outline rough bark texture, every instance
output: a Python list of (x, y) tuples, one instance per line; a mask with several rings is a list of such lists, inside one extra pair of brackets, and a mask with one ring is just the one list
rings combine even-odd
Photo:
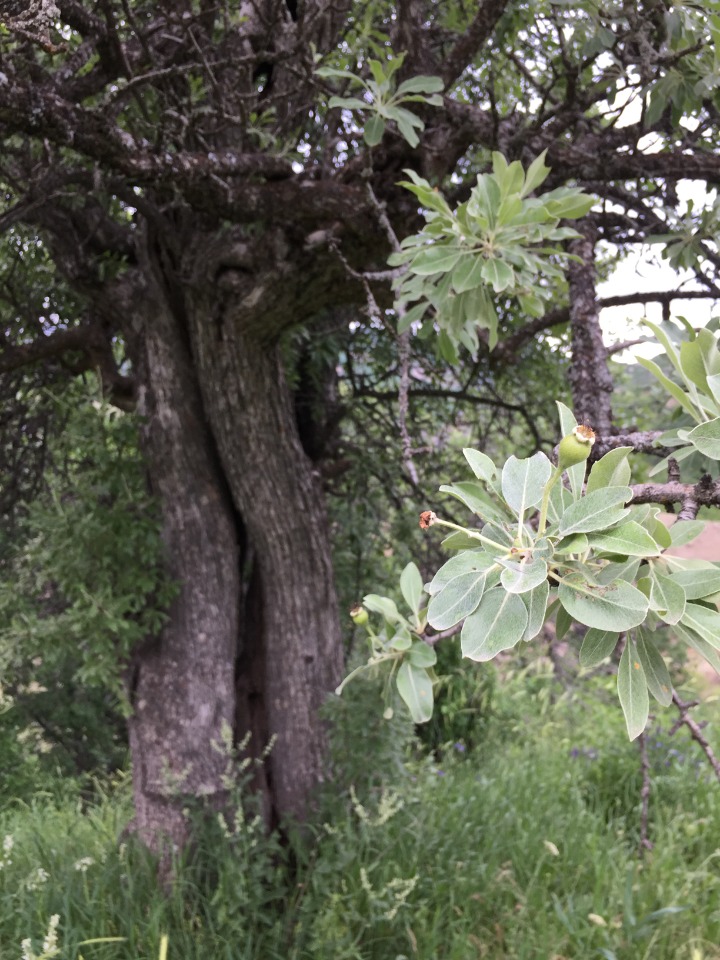
[[(251, 698), (243, 709), (250, 729), (275, 739), (269, 761), (274, 810), (276, 815), (303, 818), (312, 787), (322, 778), (322, 735), (316, 709), (338, 682), (342, 666), (342, 651), (330, 549), (330, 540), (320, 481), (301, 446), (277, 338), (263, 339), (257, 309), (250, 319), (242, 308), (226, 311), (209, 323), (206, 300), (202, 296), (190, 312), (193, 346), (206, 411), (236, 506), (243, 517), (253, 549), (253, 575), (247, 597), (246, 613), (260, 629), (248, 630), (241, 640), (245, 692)], [(274, 330), (273, 318), (268, 315), (265, 330)], [(261, 697), (257, 697), (260, 674), (263, 680)], [(266, 744), (253, 744), (255, 752)]]
[(599, 312), (595, 289), (596, 270), (594, 257), (595, 243), (595, 230), (586, 222), (580, 229), (582, 236), (570, 244), (570, 252), (581, 260), (570, 264), (568, 270), (572, 348), (572, 362), (569, 378), (572, 386), (574, 412), (577, 419), (590, 425), (599, 435), (608, 436), (613, 432), (611, 402), (613, 383), (607, 361), (607, 354), (599, 321)]
[(238, 550), (233, 513), (210, 440), (180, 321), (160, 293), (148, 291), (144, 314), (144, 362), (147, 387), (142, 391), (141, 408), (147, 419), (143, 438), (153, 489), (161, 504), (168, 571), (179, 587), (162, 633), (136, 651), (131, 671), (132, 712), (130, 727), (137, 833), (155, 849), (168, 839), (178, 847), (186, 840), (186, 824), (182, 814), (182, 795), (208, 798), (212, 802), (222, 801), (222, 775), (228, 760), (221, 749), (223, 728), (232, 729), (234, 714), (234, 664), (238, 630), (239, 579)]

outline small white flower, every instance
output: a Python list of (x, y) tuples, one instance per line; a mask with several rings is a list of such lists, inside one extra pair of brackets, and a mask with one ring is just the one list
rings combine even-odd
[(95, 861), (92, 857), (84, 857), (76, 861), (73, 868), (77, 871), (85, 873), (90, 866), (94, 865)]
[(25, 884), (27, 890), (32, 891), (36, 890), (41, 886), (46, 883), (49, 878), (49, 873), (41, 867), (40, 867), (26, 879)]
[(14, 846), (14, 839), (12, 835), (8, 834), (9, 835), (5, 835), (3, 842), (3, 853), (7, 854), (11, 852)]
[(21, 943), (21, 952), (22, 950), (21, 960), (36, 960), (34, 953), (32, 951), (32, 942), (30, 938), (25, 938)]
[(60, 918), (58, 914), (51, 916), (49, 923), (48, 930), (43, 942), (43, 958), (48, 958), (56, 956), (59, 952), (58, 945), (57, 927), (58, 927)]

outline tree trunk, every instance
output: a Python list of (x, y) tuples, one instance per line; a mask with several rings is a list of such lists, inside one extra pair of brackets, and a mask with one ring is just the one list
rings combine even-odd
[[(239, 316), (210, 319), (205, 297), (200, 297), (191, 313), (193, 350), (205, 407), (236, 508), (242, 516), (253, 552), (253, 573), (245, 606), (245, 632), (241, 639), (241, 691), (253, 701), (238, 707), (250, 730), (274, 739), (268, 765), (274, 816), (304, 818), (312, 790), (322, 778), (324, 768), (322, 727), (316, 711), (341, 677), (342, 649), (327, 519), (319, 479), (301, 445), (277, 339), (263, 339), (257, 331), (273, 328), (257, 312), (246, 325)], [(262, 750), (264, 743), (255, 743), (253, 751)]]
[(179, 586), (163, 629), (134, 653), (130, 674), (131, 717), (129, 723), (136, 814), (135, 831), (153, 849), (166, 848), (167, 841), (180, 848), (187, 839), (187, 825), (182, 812), (186, 795), (222, 802), (227, 757), (222, 749), (224, 731), (232, 729), (234, 718), (234, 668), (238, 630), (240, 583), (236, 526), (231, 502), (212, 446), (181, 321), (161, 294), (146, 297), (143, 306), (144, 324), (142, 365), (145, 383), (139, 406), (146, 419), (143, 440), (153, 491), (159, 498), (169, 575)]
[(571, 242), (569, 246), (570, 253), (578, 257), (581, 262), (571, 262), (568, 267), (571, 336), (572, 340), (572, 360), (569, 378), (572, 386), (574, 413), (579, 422), (583, 422), (592, 427), (600, 437), (609, 436), (612, 432), (612, 420), (611, 399), (613, 384), (599, 320), (599, 310), (596, 297), (595, 282), (596, 278), (595, 253), (596, 232), (594, 227), (587, 222), (579, 225), (580, 238)]

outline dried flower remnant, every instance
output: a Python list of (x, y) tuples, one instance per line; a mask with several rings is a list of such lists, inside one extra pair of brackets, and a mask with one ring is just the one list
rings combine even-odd
[(425, 511), (420, 514), (419, 524), (422, 529), (426, 529), (433, 525), (436, 522), (437, 518), (434, 512), (430, 511)]

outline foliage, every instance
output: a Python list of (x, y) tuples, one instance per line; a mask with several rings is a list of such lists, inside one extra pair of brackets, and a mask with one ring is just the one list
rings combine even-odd
[(413, 170), (405, 170), (410, 179), (402, 184), (420, 200), (427, 223), (421, 232), (404, 238), (401, 251), (391, 254), (389, 264), (408, 266), (396, 291), (400, 301), (420, 302), (400, 316), (400, 333), (432, 311), (421, 329), (427, 337), (437, 323), (440, 352), (448, 362), (457, 362), (457, 347), (461, 344), (473, 354), (478, 350), (477, 328), (488, 330), (490, 348), (498, 343), (498, 319), (492, 296), (500, 294), (517, 297), (522, 314), (541, 317), (564, 274), (558, 261), (564, 252), (558, 243), (579, 236), (573, 229), (560, 225), (561, 219), (582, 217), (594, 202), (578, 188), (562, 187), (536, 197), (531, 196), (551, 172), (544, 162), (544, 152), (524, 171), (520, 161), (509, 163), (498, 151), (492, 154), (492, 173), (480, 173), (468, 199), (452, 210), (443, 196)]
[[(22, 537), (17, 537), (0, 582), (0, 606), (3, 616), (0, 644), (3, 681), (21, 712), (34, 690), (35, 708), (54, 716), (58, 732), (88, 723), (75, 701), (92, 703), (93, 687), (112, 695), (103, 708), (101, 695), (91, 712), (107, 710), (106, 725), (116, 704), (124, 699), (123, 676), (132, 647), (158, 630), (175, 588), (163, 576), (159, 525), (154, 502), (146, 491), (143, 465), (137, 448), (137, 419), (76, 388), (55, 401), (64, 410), (66, 429), (50, 446), (53, 468), (45, 473), (43, 493), (29, 504)], [(55, 698), (63, 680), (71, 700), (62, 706)], [(43, 710), (47, 692), (50, 705)]]
[(361, 86), (368, 98), (332, 96), (328, 102), (328, 107), (356, 111), (369, 115), (363, 126), (363, 141), (370, 147), (378, 146), (385, 133), (387, 121), (394, 121), (401, 135), (412, 148), (419, 144), (418, 131), (423, 131), (426, 125), (419, 116), (401, 105), (405, 103), (420, 103), (432, 106), (442, 106), (443, 100), (438, 94), (443, 88), (443, 82), (439, 77), (427, 76), (415, 76), (395, 86), (394, 76), (402, 67), (405, 54), (382, 61), (370, 58), (366, 61), (373, 78), (366, 80), (350, 71), (321, 66), (315, 71), (317, 76), (326, 79), (339, 79)]
[[(0, 813), (0, 839), (12, 837), (12, 845), (0, 868), (0, 944), (17, 955), (23, 938), (41, 942), (52, 915), (59, 914), (58, 937), (64, 959), (99, 956), (114, 960), (156, 960), (163, 934), (168, 934), (168, 960), (279, 958), (294, 960), (384, 960), (388, 957), (461, 960), (480, 951), (489, 959), (562, 956), (584, 960), (610, 950), (621, 960), (647, 956), (663, 960), (715, 960), (718, 935), (717, 837), (720, 826), (718, 792), (694, 762), (691, 741), (655, 730), (648, 739), (656, 792), (650, 809), (655, 849), (642, 866), (636, 862), (639, 792), (636, 748), (615, 736), (621, 721), (613, 706), (604, 702), (610, 691), (610, 678), (583, 683), (582, 695), (561, 694), (544, 661), (536, 661), (533, 671), (509, 670), (498, 690), (498, 715), (485, 729), (484, 743), (471, 753), (450, 748), (438, 758), (408, 757), (372, 785), (328, 791), (307, 840), (296, 834), (284, 851), (257, 827), (253, 808), (235, 797), (237, 817), (207, 819), (194, 853), (178, 864), (170, 891), (159, 889), (152, 858), (121, 832), (131, 813), (128, 782), (122, 778), (81, 809), (76, 802), (38, 798), (29, 805), (13, 805)], [(355, 703), (354, 739), (343, 738), (342, 751), (367, 757), (363, 729), (367, 702)], [(78, 947), (94, 937), (123, 937), (125, 942)]]
[[(508, 458), (501, 472), (484, 452), (470, 449), (463, 451), (476, 478), (439, 488), (463, 503), (483, 523), (480, 531), (440, 519), (431, 510), (421, 514), (421, 526), (442, 525), (454, 531), (443, 544), (455, 552), (424, 589), (431, 596), (426, 611), (418, 570), (410, 563), (401, 576), (402, 593), (412, 612), (409, 619), (401, 616), (390, 599), (371, 594), (363, 600), (366, 609), (384, 616), (380, 635), (368, 624), (371, 646), (370, 667), (390, 660), (389, 684), (397, 669), (396, 685), (415, 722), (427, 722), (432, 715), (435, 650), (423, 644), (427, 624), (440, 634), (460, 625), (463, 656), (482, 663), (539, 635), (549, 617), (554, 616), (557, 637), (565, 636), (574, 621), (588, 628), (579, 654), (581, 663), (590, 669), (609, 657), (622, 644), (616, 686), (631, 740), (643, 733), (649, 717), (649, 693), (665, 707), (672, 701), (672, 682), (654, 636), (659, 624), (672, 625), (675, 634), (720, 671), (720, 567), (702, 560), (686, 560), (663, 554), (668, 547), (690, 541), (703, 528), (702, 522), (680, 523), (668, 531), (658, 518), (658, 508), (645, 505), (624, 506), (632, 499), (629, 447), (616, 447), (594, 463), (585, 481), (586, 463), (594, 437), (592, 430), (578, 426), (571, 412), (559, 403), (562, 435), (556, 468), (542, 452), (528, 459)], [(677, 353), (666, 338), (662, 339), (678, 372), (683, 375), (696, 407), (678, 387), (674, 389), (699, 419), (707, 419), (707, 409), (718, 412), (713, 392), (720, 362), (716, 338), (704, 330)], [(712, 427), (719, 418), (681, 436), (712, 456)], [(700, 436), (694, 433), (703, 426), (711, 428)], [(557, 483), (567, 473), (567, 485)], [(537, 522), (529, 522), (538, 509)]]

